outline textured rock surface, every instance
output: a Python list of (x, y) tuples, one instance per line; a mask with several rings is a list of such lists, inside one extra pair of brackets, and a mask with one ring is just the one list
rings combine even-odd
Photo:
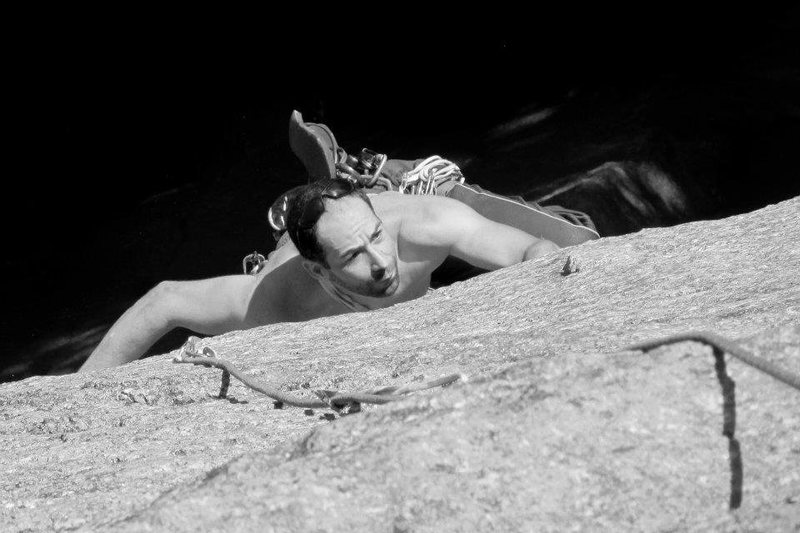
[[(271, 401), (233, 383), (234, 402), (210, 399), (219, 387), (219, 371), (172, 364), (167, 355), (88, 375), (34, 378), (0, 386), (0, 529), (13, 531), (63, 529), (175, 530), (232, 529), (319, 531), (570, 530), (754, 529), (767, 531), (800, 529), (800, 393), (732, 359), (726, 370), (736, 383), (737, 432), (744, 461), (744, 503), (736, 513), (727, 510), (731, 481), (727, 441), (722, 435), (722, 397), (710, 349), (695, 343), (676, 344), (645, 355), (620, 350), (631, 342), (691, 329), (707, 329), (740, 340), (756, 353), (800, 372), (800, 198), (745, 215), (600, 240), (438, 290), (423, 299), (380, 311), (233, 333), (203, 341), (248, 373), (292, 389), (305, 387), (350, 390), (430, 378), (458, 370), (471, 376), (469, 381), (330, 422), (323, 411), (273, 410)], [(581, 269), (565, 277), (560, 273), (569, 254)]]

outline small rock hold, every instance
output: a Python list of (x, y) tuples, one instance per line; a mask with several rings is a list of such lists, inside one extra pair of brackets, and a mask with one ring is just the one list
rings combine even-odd
[(566, 276), (576, 272), (580, 271), (580, 267), (576, 259), (569, 255), (560, 273), (562, 276)]

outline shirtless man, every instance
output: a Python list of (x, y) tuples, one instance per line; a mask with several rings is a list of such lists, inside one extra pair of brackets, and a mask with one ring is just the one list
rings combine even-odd
[(346, 180), (325, 179), (308, 185), (296, 199), (288, 214), (287, 227), (291, 240), (274, 252), (265, 267), (257, 275), (234, 275), (196, 281), (160, 283), (126, 311), (112, 327), (82, 367), (81, 372), (119, 365), (137, 359), (158, 339), (173, 328), (183, 327), (205, 335), (212, 335), (274, 323), (301, 321), (344, 313), (386, 307), (426, 295), (432, 273), (450, 254), (482, 269), (493, 270), (541, 256), (559, 247), (550, 241), (536, 238), (522, 231), (487, 219), (459, 201), (440, 196), (414, 196), (388, 192), (368, 197)]

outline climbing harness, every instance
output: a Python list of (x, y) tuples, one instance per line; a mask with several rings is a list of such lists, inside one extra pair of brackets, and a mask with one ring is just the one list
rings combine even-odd
[(387, 154), (380, 154), (366, 148), (362, 149), (358, 157), (351, 156), (346, 154), (343, 149), (339, 148), (341, 160), (335, 164), (336, 172), (336, 177), (349, 180), (360, 186), (369, 188), (373, 187), (378, 183), (382, 184), (387, 190), (392, 189), (392, 184), (390, 180), (380, 175), (388, 159)]
[(312, 390), (317, 397), (316, 400), (283, 391), (272, 385), (256, 381), (242, 373), (231, 362), (219, 358), (210, 346), (198, 351), (197, 345), (198, 337), (191, 336), (183, 346), (178, 355), (172, 361), (176, 363), (187, 363), (222, 369), (222, 385), (218, 398), (226, 398), (231, 374), (248, 387), (269, 397), (276, 401), (276, 408), (285, 405), (304, 408), (330, 408), (337, 412), (344, 414), (359, 412), (361, 403), (383, 404), (398, 400), (413, 392), (449, 385), (464, 377), (460, 374), (451, 374), (428, 382), (398, 386), (384, 386), (360, 392), (348, 393), (326, 390)]
[(396, 181), (381, 175), (387, 161), (387, 156), (364, 148), (358, 158), (346, 155), (343, 162), (336, 163), (336, 175), (341, 179), (347, 179), (365, 188), (371, 188), (380, 185), (388, 191), (393, 190), (406, 194), (436, 194), (438, 187), (447, 182), (454, 181), (462, 184), (465, 179), (459, 167), (454, 163), (437, 155), (430, 156), (419, 163), (410, 170), (402, 174)]

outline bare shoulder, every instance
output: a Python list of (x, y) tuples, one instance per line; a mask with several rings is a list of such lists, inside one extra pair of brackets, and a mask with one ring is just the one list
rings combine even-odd
[(470, 210), (468, 206), (456, 200), (442, 196), (426, 195), (411, 195), (394, 192), (387, 192), (372, 196), (370, 198), (376, 212), (382, 219), (392, 216), (400, 217), (404, 221), (421, 220), (426, 221), (447, 215), (456, 214), (465, 209)]
[(291, 240), (287, 240), (282, 246), (276, 249), (268, 255), (268, 260), (265, 266), (256, 276), (262, 277), (266, 275), (271, 271), (295, 257), (299, 256), (299, 252)]
[(304, 321), (325, 316), (339, 314), (349, 311), (344, 305), (332, 299), (306, 271), (302, 264), (303, 260), (292, 242), (288, 241), (273, 253), (269, 257), (264, 269), (254, 276), (248, 276), (254, 279), (253, 288), (248, 299), (248, 327), (258, 326), (278, 322), (289, 322)]
[(443, 244), (448, 240), (448, 235), (459, 228), (465, 218), (474, 213), (471, 208), (456, 200), (441, 196), (425, 195), (407, 195), (399, 193), (389, 192), (371, 197), (377, 215), (385, 222), (396, 227), (399, 235), (420, 244)]
[(377, 194), (370, 194), (369, 198), (378, 216), (384, 218), (398, 212), (418, 204), (420, 196), (416, 196), (404, 194), (394, 191), (388, 191)]

